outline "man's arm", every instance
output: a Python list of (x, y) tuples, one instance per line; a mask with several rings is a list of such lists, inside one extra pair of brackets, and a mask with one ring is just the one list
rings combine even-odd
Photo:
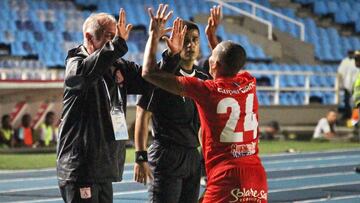
[(118, 36), (116, 36), (113, 40), (106, 43), (101, 49), (96, 51), (87, 57), (82, 61), (81, 62), (80, 66), (82, 66), (83, 74), (89, 77), (95, 76), (102, 75), (107, 71), (116, 60), (116, 59), (125, 55), (128, 49), (125, 40)]
[[(172, 74), (170, 74), (156, 68), (156, 52), (159, 40), (162, 35), (166, 33), (170, 29), (164, 29), (163, 27), (166, 22), (168, 18), (164, 16), (167, 8), (167, 4), (164, 8), (160, 5), (156, 16), (153, 15), (151, 9), (149, 9), (149, 14), (151, 18), (150, 25), (150, 32), (148, 40), (146, 46), (144, 54), (144, 60), (142, 74), (143, 78), (153, 84), (157, 86), (174, 94), (178, 95), (182, 93), (182, 87), (177, 81), (176, 77)], [(164, 38), (169, 46), (178, 46), (179, 53), (182, 48), (185, 34), (186, 30), (186, 27), (183, 28), (183, 22), (178, 17), (174, 22), (170, 38)]]
[(198, 133), (198, 139), (201, 147), (203, 147), (202, 142), (202, 130), (200, 126)]
[(321, 129), (323, 132), (324, 139), (325, 138), (331, 138), (335, 136), (335, 133), (331, 131), (331, 127), (330, 126), (331, 124), (325, 119), (324, 119), (319, 122), (321, 127)]
[(146, 156), (143, 160), (136, 160), (134, 167), (134, 180), (137, 182), (146, 184), (147, 182), (147, 178), (152, 179), (153, 179), (153, 176), (149, 167), (147, 160), (147, 150), (148, 132), (149, 122), (152, 114), (150, 111), (146, 111), (146, 110), (139, 106), (137, 106), (136, 111), (135, 133), (134, 134), (135, 146), (135, 150), (139, 155)]
[(326, 133), (324, 133), (324, 137), (327, 138), (334, 138), (336, 135), (336, 133), (330, 132)]
[(152, 115), (152, 113), (151, 112), (146, 110), (139, 106), (137, 106), (136, 111), (136, 115), (135, 132), (134, 136), (135, 142), (135, 150), (138, 151), (145, 151), (147, 150), (148, 130), (150, 119)]
[[(141, 76), (142, 72), (142, 66), (134, 62), (123, 59), (119, 59), (114, 66), (118, 67), (122, 66), (124, 71), (125, 71), (125, 78), (127, 85), (127, 93), (130, 94), (144, 94), (148, 92), (149, 92), (149, 90), (153, 89), (153, 86), (144, 80), (145, 79)], [(180, 61), (180, 55), (178, 54), (174, 54), (169, 50), (165, 50), (163, 54), (162, 55), (162, 59), (161, 61), (157, 63), (157, 68), (158, 66), (160, 70), (163, 70), (170, 73), (174, 73), (177, 69)]]
[(205, 31), (208, 41), (210, 47), (212, 51), (213, 50), (219, 42), (217, 38), (216, 33), (217, 28), (220, 23), (221, 19), (221, 6), (214, 6), (214, 7), (210, 9), (210, 16), (208, 19), (208, 24), (205, 30)]

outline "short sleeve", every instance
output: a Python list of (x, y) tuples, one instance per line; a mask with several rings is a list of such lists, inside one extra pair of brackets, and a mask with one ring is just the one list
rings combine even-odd
[(138, 106), (147, 111), (151, 111), (151, 112), (153, 111), (152, 98), (154, 93), (153, 92), (152, 90), (151, 94), (147, 94), (139, 95), (137, 98), (137, 106)]
[(204, 95), (207, 95), (208, 91), (207, 87), (205, 86), (205, 82), (202, 80), (198, 78), (192, 77), (177, 77), (178, 84), (179, 83), (182, 87), (182, 91), (181, 95), (184, 96), (189, 97), (197, 101), (201, 100)]

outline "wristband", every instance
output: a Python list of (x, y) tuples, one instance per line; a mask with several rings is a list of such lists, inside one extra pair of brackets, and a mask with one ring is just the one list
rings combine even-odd
[(147, 152), (148, 151), (136, 151), (135, 154), (135, 162), (146, 162), (148, 161)]

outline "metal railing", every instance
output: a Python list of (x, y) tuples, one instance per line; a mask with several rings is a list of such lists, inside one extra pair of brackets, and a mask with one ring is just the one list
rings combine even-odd
[[(275, 76), (274, 86), (257, 86), (257, 91), (267, 91), (274, 92), (274, 98), (273, 105), (280, 105), (280, 92), (305, 92), (303, 104), (305, 105), (310, 103), (310, 96), (311, 92), (319, 91), (322, 92), (333, 92), (335, 95), (334, 100), (334, 104), (338, 104), (339, 100), (339, 76), (335, 73), (319, 73), (308, 71), (268, 71), (252, 70), (248, 70), (253, 75), (258, 75), (267, 76), (271, 75)], [(281, 87), (280, 82), (280, 77), (285, 75), (298, 75), (305, 76), (304, 86), (288, 87)], [(335, 78), (334, 87), (312, 87), (310, 78), (314, 76), (327, 77), (331, 76)]]
[(0, 80), (59, 80), (64, 79), (65, 71), (63, 70), (49, 70), (45, 68), (33, 69), (26, 68), (16, 69), (5, 69), (0, 68)]
[[(334, 104), (338, 104), (339, 100), (339, 79), (337, 73), (322, 73), (306, 71), (274, 71), (252, 70), (248, 70), (252, 75), (267, 76), (275, 76), (273, 86), (257, 86), (257, 91), (262, 91), (273, 92), (274, 96), (274, 99), (272, 104), (276, 105), (280, 104), (280, 92), (304, 92), (304, 98), (303, 105), (309, 104), (311, 92), (317, 91), (324, 92), (333, 92), (335, 95), (334, 100)], [(0, 77), (3, 82), (9, 81), (20, 80), (24, 81), (29, 80), (55, 80), (59, 81), (64, 79), (64, 70), (49, 70), (45, 69), (37, 70), (27, 70), (0, 69)], [(286, 75), (298, 75), (305, 76), (304, 86), (288, 87), (282, 87), (280, 82), (281, 78), (280, 77)], [(311, 77), (316, 76), (324, 77), (331, 77), (335, 78), (334, 87), (311, 87)], [(26, 89), (31, 88), (40, 88), (34, 84), (29, 84), (25, 83), (21, 85), (17, 84), (17, 88), (22, 88)], [(48, 85), (54, 88), (63, 88), (63, 84), (57, 84), (41, 84), (44, 89)], [(36, 77), (32, 74), (36, 71)], [(29, 74), (33, 76), (29, 77)], [(9, 88), (9, 84), (6, 86)], [(135, 101), (135, 97), (132, 99)]]

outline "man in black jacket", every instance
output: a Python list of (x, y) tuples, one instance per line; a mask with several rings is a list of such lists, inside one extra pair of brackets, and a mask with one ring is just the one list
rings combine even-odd
[[(64, 92), (62, 120), (59, 131), (59, 140), (57, 154), (57, 168), (60, 191), (65, 202), (99, 202), (103, 203), (112, 202), (113, 197), (112, 182), (121, 181), (125, 162), (125, 141), (127, 137), (126, 123), (124, 118), (126, 113), (126, 94), (142, 94), (148, 89), (149, 84), (144, 81), (141, 76), (141, 67), (134, 63), (120, 58), (128, 51), (125, 41), (128, 37), (131, 29), (131, 25), (126, 26), (125, 13), (122, 9), (119, 15), (119, 20), (117, 24), (114, 18), (110, 15), (103, 13), (92, 15), (83, 24), (84, 44), (74, 49), (70, 50), (66, 62), (65, 92)], [(172, 66), (171, 62), (172, 58), (163, 61), (160, 66)]]
[[(84, 44), (69, 51), (66, 61), (65, 89), (63, 99), (63, 109), (59, 134), (59, 139), (57, 153), (57, 173), (61, 194), (65, 202), (112, 202), (113, 195), (112, 182), (121, 181), (125, 154), (124, 140), (115, 139), (114, 132), (120, 130), (113, 128), (111, 112), (112, 107), (117, 106), (126, 107), (121, 97), (116, 97), (118, 89), (112, 74), (115, 68), (121, 66), (121, 58), (127, 51), (127, 46), (125, 41), (128, 37), (132, 25), (126, 26), (125, 17), (125, 12), (121, 9), (118, 24), (113, 16), (103, 13), (92, 15), (86, 19), (83, 26)], [(136, 73), (140, 70), (133, 69), (124, 74), (128, 82), (143, 81)], [(125, 114), (118, 114), (118, 118)]]

